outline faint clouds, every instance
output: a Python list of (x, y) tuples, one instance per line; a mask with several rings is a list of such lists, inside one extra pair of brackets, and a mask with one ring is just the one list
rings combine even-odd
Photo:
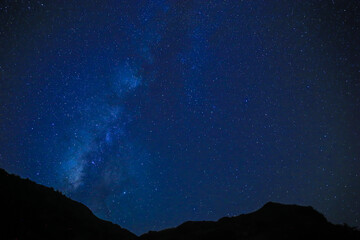
[(105, 141), (109, 144), (113, 143), (112, 142), (111, 132), (109, 130), (107, 133), (106, 131)]
[(83, 184), (83, 182), (85, 175), (86, 162), (84, 158), (84, 153), (86, 153), (90, 150), (89, 144), (85, 144), (83, 143), (80, 148), (74, 151), (74, 150), (69, 152), (67, 157), (65, 161), (61, 162), (60, 173), (65, 185), (62, 190), (66, 192), (70, 192), (75, 191)]
[(66, 190), (70, 191), (75, 190), (82, 184), (82, 182), (84, 174), (84, 169), (85, 161), (81, 160), (70, 159), (63, 164), (63, 167), (66, 173), (66, 177), (65, 178), (67, 182), (67, 185)]
[(118, 71), (118, 73), (112, 82), (112, 87), (114, 92), (118, 97), (122, 97), (126, 94), (132, 91), (138, 87), (140, 84), (141, 86), (142, 79), (137, 72), (134, 67), (130, 66), (130, 64), (129, 63), (125, 63), (123, 67)]

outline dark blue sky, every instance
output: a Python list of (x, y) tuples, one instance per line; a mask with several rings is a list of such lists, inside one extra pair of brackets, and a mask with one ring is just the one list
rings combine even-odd
[(360, 216), (360, 5), (359, 1), (322, 0), (294, 1), (96, 1), (4, 1), (0, 5), (0, 168), (62, 191), (68, 196), (87, 205), (97, 216), (114, 222), (138, 234), (177, 225), (187, 220), (214, 220), (227, 215), (235, 215), (255, 210), (268, 201), (312, 205), (332, 222), (359, 226)]

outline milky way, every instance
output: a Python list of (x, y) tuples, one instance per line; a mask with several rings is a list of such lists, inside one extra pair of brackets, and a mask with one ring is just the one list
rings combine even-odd
[(188, 220), (211, 220), (253, 211), (268, 201), (307, 205), (311, 205), (323, 213), (330, 221), (357, 226), (360, 220), (360, 135), (360, 58), (360, 9), (358, 1), (181, 1), (29, 1), (1, 1), (0, 10), (0, 168), (61, 191), (71, 198), (87, 205), (97, 216), (114, 222), (138, 234), (174, 226)]

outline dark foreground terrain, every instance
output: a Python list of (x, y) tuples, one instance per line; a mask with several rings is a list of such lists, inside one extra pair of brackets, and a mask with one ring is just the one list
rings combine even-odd
[(59, 192), (26, 179), (26, 180), (14, 175), (9, 174), (0, 168), (0, 215), (1, 219), (0, 230), (0, 239), (79, 239), (135, 239), (136, 235), (121, 227), (110, 222), (99, 219), (84, 205), (68, 198)]
[(1, 220), (0, 227), (0, 239), (125, 239), (156, 240), (170, 239), (174, 240), (179, 239), (197, 240), (214, 239), (322, 239), (360, 239), (360, 232), (345, 225), (335, 225), (327, 221), (324, 216), (310, 207), (305, 207), (294, 205), (287, 205), (269, 202), (256, 212), (229, 218), (223, 218), (216, 222), (207, 221), (199, 222), (187, 222), (177, 227), (157, 232), (150, 232), (139, 237), (113, 223), (99, 219), (84, 205), (68, 198), (59, 192), (49, 188), (7, 173), (4, 169), (0, 169), (0, 216)]
[(249, 214), (245, 214), (235, 217), (225, 217), (216, 222), (207, 221), (199, 222), (186, 222), (176, 228), (168, 229), (158, 232), (150, 232), (141, 236), (142, 240), (185, 239), (189, 240), (196, 239), (205, 239), (209, 240), (222, 239), (232, 240), (239, 239), (360, 239), (360, 232), (346, 226), (330, 224), (323, 215), (316, 211), (311, 207), (305, 207), (294, 205), (287, 205), (270, 202), (257, 211)]

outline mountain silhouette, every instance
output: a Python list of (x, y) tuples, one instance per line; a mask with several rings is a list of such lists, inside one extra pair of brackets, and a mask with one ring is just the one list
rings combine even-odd
[(255, 212), (234, 217), (226, 217), (222, 218), (216, 222), (210, 221), (186, 222), (175, 228), (165, 230), (157, 232), (150, 232), (141, 236), (141, 240), (163, 240), (167, 239), (178, 240), (182, 239), (193, 240), (208, 239), (206, 240), (225, 239), (229, 240), (248, 239), (341, 239), (360, 239), (360, 232), (352, 228), (345, 225), (335, 225), (327, 221), (325, 217), (311, 207), (306, 207), (295, 205), (289, 205), (271, 202), (269, 202), (260, 209)]
[(110, 222), (99, 219), (84, 205), (68, 198), (59, 192), (31, 181), (8, 173), (4, 170), (0, 168), (0, 216), (1, 220), (0, 229), (0, 239), (79, 239), (120, 239), (128, 240), (135, 239), (136, 235), (121, 227)]
[(68, 198), (59, 192), (26, 179), (22, 179), (15, 175), (9, 174), (4, 170), (0, 168), (0, 239), (107, 239), (130, 240), (134, 239), (145, 240), (201, 240), (270, 239), (360, 239), (360, 231), (345, 225), (335, 225), (327, 221), (325, 217), (311, 207), (307, 207), (269, 202), (255, 212), (234, 217), (224, 217), (217, 221), (192, 221), (186, 222), (177, 227), (156, 232), (151, 231), (139, 237), (115, 224), (99, 219), (84, 205)]

